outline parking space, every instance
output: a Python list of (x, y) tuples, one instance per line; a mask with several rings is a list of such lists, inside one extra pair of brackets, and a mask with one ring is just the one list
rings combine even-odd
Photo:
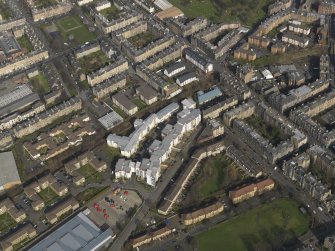
[(108, 224), (114, 230), (116, 227), (117, 223), (123, 224), (127, 219), (135, 212), (135, 208), (141, 204), (142, 200), (136, 192), (129, 190), (121, 190), (114, 194), (111, 188), (104, 193), (97, 198), (89, 203), (87, 207), (91, 210), (88, 216), (98, 225), (101, 226), (104, 224)]

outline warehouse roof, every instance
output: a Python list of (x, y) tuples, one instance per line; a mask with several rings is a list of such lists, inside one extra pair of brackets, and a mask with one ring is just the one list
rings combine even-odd
[(46, 250), (51, 251), (79, 250), (84, 251), (95, 250), (102, 246), (106, 243), (112, 239), (113, 231), (109, 228), (103, 231), (99, 228), (86, 216), (82, 213), (79, 214), (54, 231), (39, 242), (29, 250), (34, 251)]
[(1, 162), (0, 169), (1, 174), (0, 177), (0, 188), (2, 188), (3, 189), (6, 184), (13, 183), (21, 183), (16, 164), (12, 151), (8, 151), (10, 152), (6, 152), (0, 153), (0, 164)]

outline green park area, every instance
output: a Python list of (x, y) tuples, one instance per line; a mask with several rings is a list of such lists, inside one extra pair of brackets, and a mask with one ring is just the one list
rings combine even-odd
[(58, 199), (59, 198), (57, 194), (49, 187), (46, 188), (42, 190), (38, 194), (42, 199), (46, 205), (50, 205), (56, 202)]
[(22, 36), (18, 38), (17, 37), (17, 42), (18, 42), (21, 48), (26, 48), (28, 52), (34, 51), (33, 50), (34, 48), (33, 47), (27, 36), (28, 35), (24, 35)]
[(206, 17), (210, 20), (217, 23), (222, 22), (234, 22), (238, 21), (245, 25), (251, 26), (261, 21), (266, 17), (267, 9), (268, 5), (274, 2), (273, 0), (170, 0), (171, 3), (182, 10), (186, 16), (193, 18), (200, 16)]
[(83, 44), (92, 40), (95, 38), (95, 35), (91, 33), (78, 16), (67, 16), (57, 21), (56, 24), (65, 42), (73, 40), (79, 44)]
[(286, 199), (278, 199), (270, 203), (259, 206), (259, 207), (217, 225), (208, 231), (200, 234), (196, 238), (200, 251), (207, 251), (209, 246), (211, 251), (232, 250), (236, 251), (243, 250), (277, 250), (282, 247), (284, 243), (287, 243), (307, 232), (310, 220), (309, 216), (301, 213), (296, 202)]
[(6, 212), (1, 215), (0, 216), (0, 233), (2, 233), (6, 232), (10, 229), (16, 226), (16, 221)]
[(43, 73), (39, 73), (39, 74), (31, 78), (31, 83), (35, 92), (36, 92), (40, 95), (42, 95), (46, 93), (49, 93), (51, 90), (50, 86), (47, 79)]
[(256, 115), (252, 115), (252, 116), (247, 118), (246, 121), (252, 127), (265, 138), (269, 140), (274, 146), (278, 145), (280, 142), (286, 139), (285, 135), (282, 134), (278, 128), (264, 122), (260, 117)]
[(81, 67), (85, 73), (86, 74), (88, 74), (97, 70), (101, 68), (110, 62), (109, 58), (101, 51), (100, 50), (95, 52), (94, 52), (79, 59), (79, 62)]

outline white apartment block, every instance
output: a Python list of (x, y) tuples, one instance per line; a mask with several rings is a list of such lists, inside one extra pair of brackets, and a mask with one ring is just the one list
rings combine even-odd
[(147, 119), (143, 120), (136, 120), (134, 123), (135, 131), (128, 136), (121, 136), (114, 134), (110, 134), (107, 138), (107, 143), (110, 147), (119, 148), (121, 152), (121, 155), (129, 158), (136, 152), (138, 148), (141, 141), (147, 136), (150, 131), (160, 123), (164, 122), (169, 118), (176, 112), (177, 112), (180, 106), (176, 103), (172, 103), (155, 114), (150, 115)]
[[(185, 133), (192, 131), (201, 123), (201, 113), (199, 109), (188, 109), (186, 108), (177, 114), (178, 119), (175, 125), (167, 124), (162, 132), (163, 141), (155, 140), (149, 148), (150, 158), (148, 159), (144, 159), (140, 162), (134, 162), (130, 160), (121, 159), (116, 163), (115, 174), (116, 178), (122, 178), (129, 179), (134, 173), (138, 177), (146, 181), (147, 184), (151, 186), (155, 186), (161, 174), (161, 164), (168, 159), (174, 147), (180, 143)], [(107, 139), (108, 144), (111, 146), (115, 146), (117, 142), (111, 142)], [(126, 141), (127, 136), (122, 139)], [(132, 142), (133, 146), (136, 142)]]

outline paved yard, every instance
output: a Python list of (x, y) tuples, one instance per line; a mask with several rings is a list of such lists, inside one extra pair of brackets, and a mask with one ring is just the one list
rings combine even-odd
[[(129, 190), (121, 190), (118, 195), (113, 195), (112, 189), (108, 189), (105, 193), (102, 194), (97, 198), (89, 203), (88, 206), (91, 212), (88, 216), (98, 225), (100, 226), (106, 223), (111, 226), (113, 230), (116, 230), (117, 221), (122, 224), (128, 219), (131, 213), (129, 213), (129, 209), (133, 208), (140, 205), (142, 201), (136, 192)], [(108, 219), (104, 217), (105, 214), (108, 215)], [(106, 201), (110, 199), (112, 201)], [(99, 206), (99, 209), (95, 208)]]

